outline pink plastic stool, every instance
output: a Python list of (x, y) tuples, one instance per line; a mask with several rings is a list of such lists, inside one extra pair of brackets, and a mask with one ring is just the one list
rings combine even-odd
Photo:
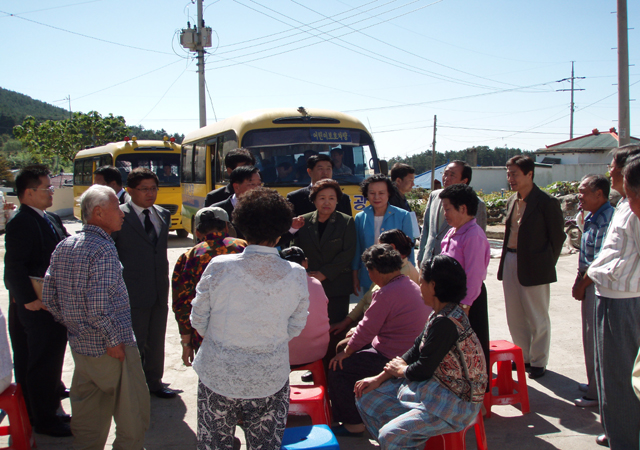
[(473, 427), (474, 428), (478, 450), (488, 450), (484, 425), (481, 412), (479, 413), (473, 421), (462, 431), (455, 433), (450, 433), (431, 437), (426, 444), (424, 450), (466, 450), (466, 442), (465, 440), (467, 431)]
[[(529, 401), (523, 356), (521, 348), (507, 341), (502, 340), (490, 341), (490, 364), (489, 373), (492, 373), (492, 367), (497, 362), (497, 377), (490, 380), (490, 384), (491, 389), (485, 394), (484, 403), (487, 418), (491, 418), (491, 407), (494, 405), (509, 405), (521, 403), (521, 413), (526, 414), (530, 412), (530, 408)], [(512, 360), (516, 365), (518, 381), (514, 381), (512, 377)], [(493, 388), (498, 387), (498, 394), (493, 396)]]

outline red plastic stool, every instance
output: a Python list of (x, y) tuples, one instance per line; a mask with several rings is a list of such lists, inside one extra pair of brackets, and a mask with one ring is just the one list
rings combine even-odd
[(290, 396), (289, 415), (306, 415), (310, 416), (313, 425), (331, 425), (330, 417), (327, 413), (329, 409), (324, 387), (312, 385), (294, 385), (290, 387)]
[(475, 432), (477, 447), (478, 450), (486, 450), (488, 449), (484, 425), (481, 412), (480, 412), (473, 421), (462, 431), (455, 433), (450, 433), (431, 437), (426, 444), (424, 450), (466, 450), (466, 440), (465, 440), (467, 431), (473, 427)]
[(33, 434), (21, 388), (19, 384), (11, 384), (5, 391), (0, 394), (0, 409), (6, 412), (9, 419), (9, 425), (0, 427), (0, 435), (5, 436), (10, 435), (12, 443), (11, 447), (5, 447), (0, 450), (29, 450), (36, 447), (35, 439)]
[[(491, 406), (496, 405), (509, 405), (521, 403), (521, 413), (526, 414), (530, 412), (530, 408), (522, 349), (507, 341), (499, 340), (490, 342), (490, 364), (489, 373), (492, 373), (492, 367), (497, 362), (497, 377), (490, 380), (491, 385), (491, 389), (485, 394), (484, 403), (487, 418), (491, 418)], [(514, 381), (512, 377), (512, 360), (516, 365), (518, 381)], [(498, 394), (493, 396), (493, 388), (498, 387)]]
[(327, 390), (327, 381), (325, 372), (322, 360), (319, 360), (312, 363), (301, 366), (294, 369), (291, 371), (311, 371), (313, 378), (313, 384), (316, 385), (323, 386)]

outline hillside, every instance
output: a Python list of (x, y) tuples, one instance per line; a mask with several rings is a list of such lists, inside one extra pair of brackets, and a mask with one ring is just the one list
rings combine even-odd
[(65, 109), (51, 105), (41, 101), (32, 98), (26, 95), (5, 89), (0, 87), (0, 135), (5, 134), (11, 135), (13, 126), (21, 123), (26, 116), (30, 115), (41, 121), (50, 119), (54, 120), (65, 119), (69, 117), (69, 113)]

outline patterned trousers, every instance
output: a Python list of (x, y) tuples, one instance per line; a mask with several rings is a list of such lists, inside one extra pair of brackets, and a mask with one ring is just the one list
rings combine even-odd
[(280, 450), (287, 418), (289, 405), (289, 385), (288, 380), (281, 390), (268, 397), (252, 399), (240, 399), (225, 397), (214, 392), (199, 381), (198, 387), (197, 414), (197, 450), (233, 449), (233, 440), (238, 419), (242, 417), (246, 440), (248, 450)]

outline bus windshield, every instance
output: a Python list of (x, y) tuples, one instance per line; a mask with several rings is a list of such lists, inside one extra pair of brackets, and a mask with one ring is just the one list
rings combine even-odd
[(342, 184), (359, 184), (370, 173), (367, 162), (371, 156), (371, 138), (361, 130), (329, 128), (318, 129), (310, 128), (293, 128), (289, 129), (255, 130), (247, 133), (242, 140), (242, 146), (250, 150), (255, 157), (264, 184), (270, 186), (305, 186), (311, 182), (307, 171), (307, 161), (310, 156), (317, 154), (325, 154), (330, 156), (334, 165), (332, 177)]
[(159, 179), (159, 187), (180, 187), (179, 169), (180, 161), (180, 154), (140, 153), (135, 154), (122, 154), (117, 157), (115, 167), (119, 169), (125, 182), (130, 171), (135, 168), (142, 167), (149, 169), (156, 173)]

